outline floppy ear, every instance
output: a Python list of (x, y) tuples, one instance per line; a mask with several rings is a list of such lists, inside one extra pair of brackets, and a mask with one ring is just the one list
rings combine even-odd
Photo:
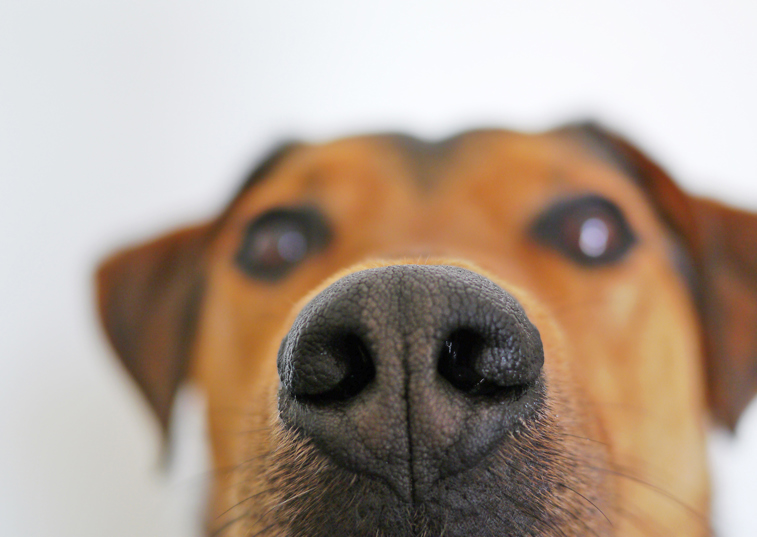
[(694, 292), (703, 328), (709, 402), (713, 417), (733, 429), (740, 415), (757, 392), (757, 214), (730, 208), (716, 202), (688, 195), (678, 188), (666, 173), (638, 149), (619, 136), (595, 124), (589, 123), (567, 129), (582, 136), (590, 145), (630, 175), (643, 189), (664, 220), (679, 237), (690, 256), (694, 266)]
[(98, 269), (96, 276), (99, 314), (111, 345), (148, 400), (166, 434), (174, 396), (187, 370), (193, 333), (203, 291), (203, 255), (210, 225), (203, 225), (174, 232), (151, 242), (122, 251), (105, 260)]
[(692, 199), (697, 217), (702, 248), (701, 261), (703, 268), (702, 280), (705, 291), (702, 298), (702, 318), (706, 328), (708, 359), (707, 363), (711, 405), (715, 416), (733, 430), (740, 415), (757, 392), (757, 215), (727, 207), (709, 200)]

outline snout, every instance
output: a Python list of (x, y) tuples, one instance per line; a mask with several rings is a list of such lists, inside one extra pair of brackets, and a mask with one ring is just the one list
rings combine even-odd
[(279, 411), (285, 426), (308, 439), (336, 464), (349, 471), (383, 480), (400, 498), (412, 503), (425, 502), (439, 481), (481, 464), (509, 433), (533, 416), (543, 396), (541, 372), (544, 356), (540, 335), (514, 296), (484, 276), (460, 267), (436, 265), (394, 265), (354, 272), (329, 286), (302, 309), (280, 347), (277, 364), (280, 378)]

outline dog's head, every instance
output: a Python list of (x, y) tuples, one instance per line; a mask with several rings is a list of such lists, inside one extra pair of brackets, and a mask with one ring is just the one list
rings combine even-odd
[(708, 491), (704, 436), (708, 414), (731, 427), (757, 388), (757, 218), (682, 193), (662, 170), (621, 138), (594, 125), (576, 125), (537, 135), (477, 130), (435, 144), (395, 135), (350, 138), (323, 145), (290, 144), (259, 166), (223, 213), (211, 221), (112, 256), (98, 271), (101, 315), (112, 344), (166, 427), (176, 387), (187, 377), (200, 384), (207, 395), (216, 478), (210, 525), (227, 535), (296, 536), (357, 535), (403, 536), (438, 535), (696, 535), (708, 533)]

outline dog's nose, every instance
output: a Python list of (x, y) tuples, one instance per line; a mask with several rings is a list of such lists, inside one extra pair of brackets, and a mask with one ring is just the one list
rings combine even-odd
[(341, 467), (382, 479), (404, 498), (416, 499), (435, 481), (475, 466), (494, 451), (506, 435), (537, 414), (542, 397), (541, 369), (544, 359), (540, 335), (518, 302), (502, 288), (479, 274), (459, 267), (433, 265), (396, 265), (355, 272), (333, 283), (303, 308), (280, 347), (278, 363), (281, 385), (279, 400), (280, 416), (287, 427), (311, 441)]

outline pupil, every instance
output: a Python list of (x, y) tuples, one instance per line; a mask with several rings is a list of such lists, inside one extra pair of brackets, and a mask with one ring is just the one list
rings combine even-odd
[(581, 226), (579, 242), (579, 246), (583, 254), (589, 257), (595, 258), (600, 256), (606, 252), (608, 244), (609, 234), (609, 230), (607, 225), (601, 218), (593, 217), (586, 220)]
[(295, 263), (303, 259), (307, 252), (307, 243), (302, 233), (295, 231), (287, 231), (280, 236), (277, 242), (276, 246), (279, 256), (284, 260), (290, 263)]

